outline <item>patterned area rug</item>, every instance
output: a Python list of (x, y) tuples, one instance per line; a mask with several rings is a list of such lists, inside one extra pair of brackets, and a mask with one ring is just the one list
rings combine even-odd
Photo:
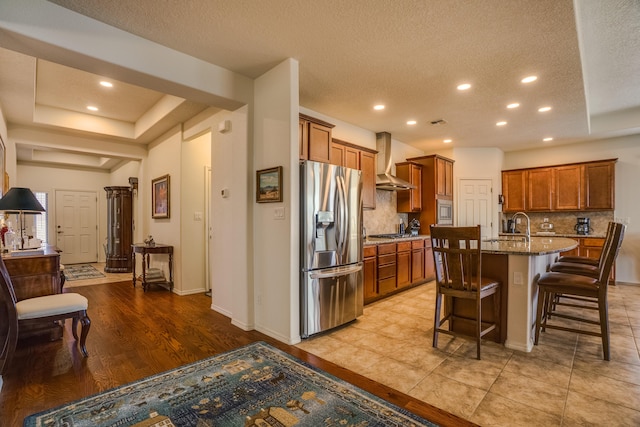
[(104, 277), (106, 276), (89, 264), (82, 264), (66, 265), (65, 263), (64, 273), (66, 280), (71, 281)]
[(431, 423), (303, 362), (263, 342), (258, 342), (246, 346), (80, 400), (76, 402), (27, 417), (23, 426), (90, 426), (95, 427), (118, 426), (258, 426), (263, 427), (314, 426), (436, 426)]

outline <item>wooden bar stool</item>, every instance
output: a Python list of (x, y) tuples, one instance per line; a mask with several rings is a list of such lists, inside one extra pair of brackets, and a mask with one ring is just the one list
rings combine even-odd
[[(616, 222), (613, 227), (613, 232), (611, 242), (605, 250), (603, 267), (597, 279), (583, 275), (554, 272), (545, 273), (538, 280), (539, 291), (536, 322), (536, 327), (534, 345), (538, 344), (540, 332), (548, 328), (602, 337), (603, 354), (605, 360), (610, 360), (610, 348), (607, 291), (610, 274), (624, 237), (625, 226)], [(586, 305), (571, 305), (575, 307), (580, 307), (586, 310), (598, 310), (598, 320), (594, 320), (584, 316), (563, 313), (558, 310), (554, 310), (554, 299), (557, 294), (585, 299)], [(550, 318), (563, 318), (600, 326), (600, 332), (596, 332), (586, 329), (578, 329), (556, 324), (549, 324)]]
[[(500, 291), (501, 283), (494, 279), (482, 276), (481, 267), (481, 229), (479, 225), (475, 227), (440, 227), (432, 225), (430, 228), (434, 259), (436, 267), (436, 293), (433, 341), (433, 347), (437, 347), (438, 334), (443, 333), (456, 336), (460, 335), (452, 330), (452, 322), (473, 322), (477, 349), (477, 359), (481, 359), (481, 338), (490, 332), (498, 329), (500, 313)], [(475, 319), (470, 319), (454, 315), (453, 311), (450, 306), (441, 320), (442, 297), (452, 298), (452, 302), (457, 298), (475, 301)], [(494, 311), (493, 323), (482, 321), (482, 299), (493, 295)], [(449, 322), (448, 329), (443, 329), (442, 324)]]

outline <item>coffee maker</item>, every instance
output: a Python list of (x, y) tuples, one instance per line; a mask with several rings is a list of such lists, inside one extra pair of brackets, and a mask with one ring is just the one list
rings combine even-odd
[(590, 226), (590, 219), (585, 217), (579, 217), (578, 216), (576, 225), (574, 227), (575, 230), (578, 235), (588, 235), (591, 229)]

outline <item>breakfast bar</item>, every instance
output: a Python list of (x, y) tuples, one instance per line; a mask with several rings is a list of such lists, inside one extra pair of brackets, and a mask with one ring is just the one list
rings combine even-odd
[[(576, 240), (564, 237), (531, 237), (528, 242), (526, 238), (513, 236), (486, 240), (482, 244), (482, 274), (502, 281), (502, 293), (501, 325), (507, 325), (500, 328), (499, 337), (493, 337), (497, 342), (504, 342), (505, 347), (530, 353), (533, 347), (534, 328), (537, 303), (537, 281), (541, 274), (546, 272), (560, 252), (568, 251), (579, 245)], [(483, 317), (485, 312), (491, 313), (483, 308)]]

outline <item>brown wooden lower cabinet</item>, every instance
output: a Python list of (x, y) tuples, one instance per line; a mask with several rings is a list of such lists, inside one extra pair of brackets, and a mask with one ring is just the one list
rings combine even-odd
[(425, 281), (435, 280), (435, 266), (432, 247), (431, 240), (426, 238), (425, 243), (425, 248), (424, 252), (425, 266), (424, 271), (425, 269), (424, 277)]
[(364, 250), (363, 270), (364, 282), (364, 300), (365, 304), (369, 303), (410, 287), (435, 279), (435, 271), (430, 239), (416, 239), (414, 240), (402, 241), (395, 243), (384, 243), (376, 245), (365, 245)]
[(363, 264), (363, 274), (364, 280), (363, 289), (365, 301), (373, 299), (378, 296), (377, 271), (377, 261), (376, 263), (377, 250), (376, 246), (366, 246), (363, 250), (364, 255)]
[(411, 282), (415, 283), (424, 281), (425, 275), (424, 264), (425, 266), (424, 251), (424, 240), (416, 240), (411, 242), (411, 247), (412, 251), (411, 256)]
[(397, 283), (398, 288), (404, 287), (410, 285), (412, 282), (411, 265), (412, 267), (411, 258), (411, 242), (402, 242), (397, 244), (397, 253), (396, 257), (397, 269), (396, 275)]
[(396, 243), (391, 243), (389, 244), (382, 244), (377, 246), (377, 263), (378, 285), (378, 289), (379, 295), (383, 295), (395, 291), (396, 287)]

